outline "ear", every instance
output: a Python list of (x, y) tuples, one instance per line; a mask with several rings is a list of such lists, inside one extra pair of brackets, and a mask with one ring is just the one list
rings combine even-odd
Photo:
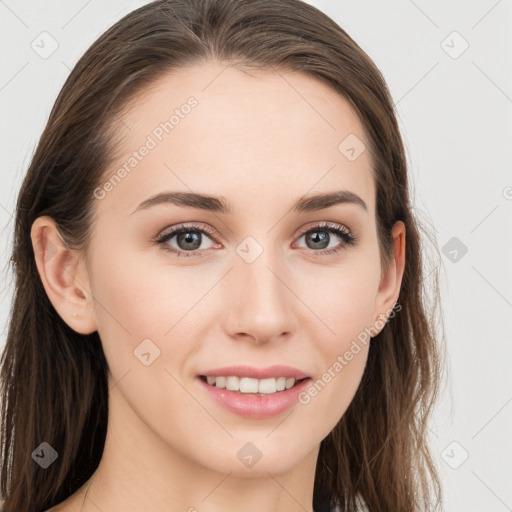
[(30, 234), (38, 272), (48, 297), (57, 312), (70, 328), (81, 334), (89, 334), (97, 330), (87, 272), (84, 263), (81, 258), (81, 252), (70, 248), (61, 237), (55, 222), (51, 217), (41, 216), (34, 221)]
[[(382, 274), (376, 299), (374, 312), (375, 324), (385, 323), (390, 315), (398, 299), (400, 291), (405, 265), (405, 253), (406, 233), (405, 224), (401, 221), (397, 221), (393, 227), (392, 232), (392, 250), (391, 260), (386, 271)], [(382, 326), (374, 336), (382, 330)], [(381, 322), (377, 322), (380, 318)]]

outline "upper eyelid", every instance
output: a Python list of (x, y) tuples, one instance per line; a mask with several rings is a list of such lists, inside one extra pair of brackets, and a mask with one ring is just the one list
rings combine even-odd
[(190, 224), (185, 223), (181, 223), (175, 226), (165, 228), (161, 231), (154, 238), (154, 240), (159, 240), (169, 235), (174, 235), (180, 231), (183, 230), (183, 231), (187, 230), (194, 231), (194, 230), (203, 231), (209, 236), (215, 236), (219, 232), (213, 228), (204, 227), (207, 225), (190, 223)]

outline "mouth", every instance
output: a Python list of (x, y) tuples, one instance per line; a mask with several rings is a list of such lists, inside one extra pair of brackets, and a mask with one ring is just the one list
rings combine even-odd
[(297, 386), (304, 381), (311, 380), (311, 378), (307, 377), (299, 379), (283, 377), (260, 379), (246, 377), (228, 376), (218, 376), (216, 377), (203, 375), (199, 375), (199, 379), (208, 385), (214, 388), (223, 389), (242, 395), (255, 396), (266, 396), (279, 394)]
[[(265, 378), (259, 379), (247, 377), (240, 370), (241, 376), (234, 376), (225, 368), (220, 371), (209, 370), (214, 375), (207, 375), (201, 374), (196, 376), (195, 380), (199, 385), (200, 392), (231, 413), (252, 420), (269, 419), (283, 413), (290, 408), (296, 406), (301, 395), (310, 384), (312, 378), (293, 369), (281, 367), (281, 371), (268, 370), (259, 371), (259, 375), (266, 373)], [(277, 375), (284, 373), (289, 376), (269, 377), (270, 371)], [(290, 378), (290, 374), (296, 376)]]

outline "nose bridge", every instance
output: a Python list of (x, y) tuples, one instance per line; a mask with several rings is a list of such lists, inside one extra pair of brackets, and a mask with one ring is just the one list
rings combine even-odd
[(290, 333), (294, 327), (293, 305), (292, 303), (293, 295), (286, 285), (287, 278), (284, 264), (281, 253), (274, 248), (262, 244), (249, 237), (236, 248), (235, 262), (231, 277), (231, 284), (233, 288), (228, 299), (229, 332), (234, 335), (242, 333), (253, 336), (258, 342), (266, 341), (285, 333)]

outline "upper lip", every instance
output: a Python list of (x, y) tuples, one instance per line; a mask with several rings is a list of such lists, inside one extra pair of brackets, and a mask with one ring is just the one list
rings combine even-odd
[(288, 378), (295, 378), (295, 380), (299, 380), (310, 377), (308, 374), (296, 368), (283, 365), (275, 365), (262, 368), (258, 368), (245, 365), (240, 365), (236, 366), (230, 366), (206, 370), (198, 375), (209, 377), (226, 376), (248, 377), (258, 379), (285, 377)]

